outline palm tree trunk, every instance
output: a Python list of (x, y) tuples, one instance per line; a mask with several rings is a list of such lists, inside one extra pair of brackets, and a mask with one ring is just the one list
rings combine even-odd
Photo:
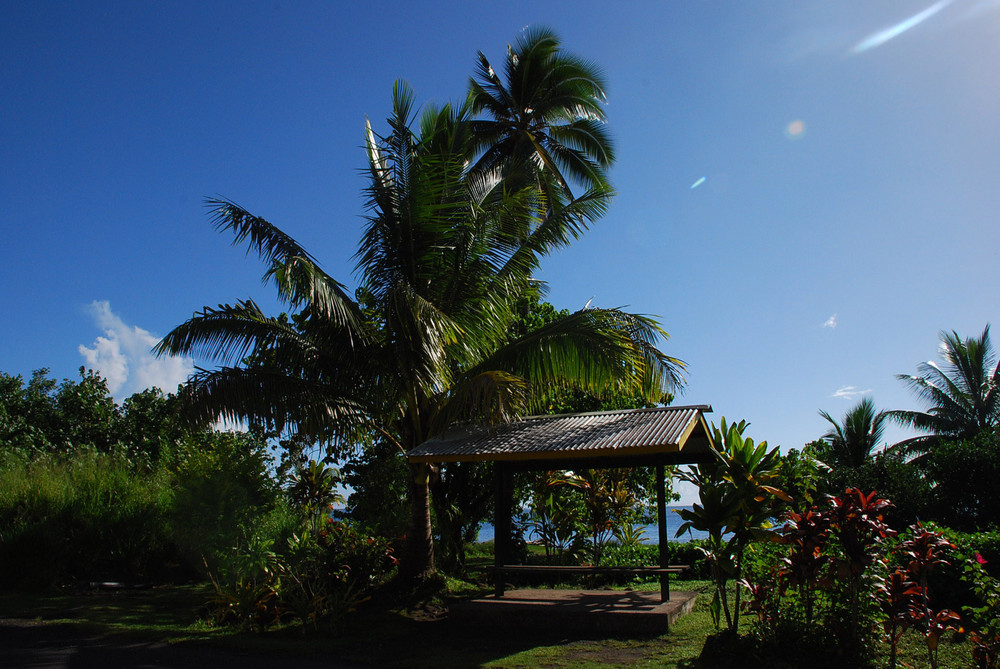
[(435, 573), (433, 538), (431, 526), (429, 486), (430, 466), (424, 463), (410, 463), (409, 468), (409, 484), (408, 493), (411, 510), (411, 516), (406, 538), (405, 550), (400, 566), (400, 577), (409, 580), (422, 580)]

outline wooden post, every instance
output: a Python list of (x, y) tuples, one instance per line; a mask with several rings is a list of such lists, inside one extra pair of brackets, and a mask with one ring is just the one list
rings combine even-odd
[[(657, 521), (658, 519), (659, 567), (664, 568), (669, 567), (667, 549), (666, 510), (665, 487), (665, 466), (659, 463), (656, 467)], [(669, 574), (661, 574), (660, 579), (661, 601), (670, 601)]]
[(504, 593), (504, 574), (502, 570), (509, 556), (509, 545), (511, 533), (512, 491), (510, 483), (511, 473), (503, 463), (498, 461), (494, 463), (495, 493), (494, 523), (495, 581), (495, 597), (502, 597)]

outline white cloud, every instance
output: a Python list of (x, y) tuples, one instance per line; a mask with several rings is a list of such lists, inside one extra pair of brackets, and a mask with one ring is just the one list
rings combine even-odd
[(111, 394), (119, 400), (154, 386), (168, 392), (174, 391), (177, 385), (184, 382), (194, 370), (194, 358), (178, 357), (155, 357), (150, 349), (161, 339), (140, 327), (128, 325), (112, 312), (108, 301), (93, 301), (88, 310), (96, 325), (104, 331), (104, 336), (98, 336), (90, 347), (80, 345), (78, 349), (87, 366), (106, 378)]
[(837, 326), (837, 315), (836, 313), (831, 316), (823, 323), (822, 328), (828, 328), (835, 329)]
[(691, 483), (675, 479), (673, 486), (673, 490), (680, 495), (680, 500), (672, 503), (679, 506), (691, 506), (699, 501), (699, 492), (697, 486)]
[(872, 392), (871, 389), (860, 390), (855, 386), (843, 386), (834, 393), (830, 397), (848, 399), (850, 400), (869, 393)]

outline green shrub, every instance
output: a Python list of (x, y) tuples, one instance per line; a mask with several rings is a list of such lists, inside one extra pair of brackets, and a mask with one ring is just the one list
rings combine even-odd
[(602, 561), (602, 566), (622, 567), (629, 566), (657, 565), (659, 561), (659, 547), (654, 544), (636, 544), (626, 545), (613, 543), (606, 546)]
[[(683, 574), (683, 578), (702, 579), (710, 577), (710, 567), (706, 560), (705, 554), (698, 548), (704, 544), (701, 540), (695, 540), (688, 542), (667, 542), (667, 563), (674, 565), (686, 565), (690, 568)], [(602, 566), (628, 566), (659, 565), (659, 546), (655, 544), (638, 544), (632, 545), (610, 544), (607, 548), (602, 562)]]
[(1000, 531), (966, 533), (928, 523), (927, 527), (941, 532), (957, 548), (948, 559), (948, 563), (942, 566), (932, 574), (929, 580), (929, 591), (935, 606), (957, 611), (976, 604), (977, 598), (967, 577), (966, 567), (976, 561), (977, 554), (986, 561), (984, 568), (985, 574), (1000, 577)]
[(982, 556), (978, 554), (964, 566), (965, 579), (971, 586), (977, 601), (972, 605), (963, 608), (970, 639), (974, 647), (972, 653), (977, 669), (996, 669), (1000, 661), (1000, 581), (990, 576), (985, 568), (988, 563)]
[(685, 573), (685, 578), (702, 579), (711, 578), (711, 566), (702, 548), (707, 544), (704, 540), (694, 540), (687, 542), (672, 542), (668, 545), (672, 548), (668, 559), (671, 564), (686, 565), (690, 567)]
[(284, 577), (281, 582), (280, 593), (282, 601), (291, 608), (302, 622), (318, 626), (321, 621), (335, 630), (339, 629), (348, 614), (369, 597), (374, 590), (384, 583), (395, 566), (396, 561), (387, 541), (360, 532), (350, 523), (325, 518), (311, 520), (289, 538), (283, 560)]
[(210, 603), (212, 614), (217, 623), (234, 623), (261, 630), (279, 619), (280, 611), (278, 599), (279, 578), (281, 571), (281, 563), (276, 550), (282, 526), (282, 510), (277, 511), (276, 518), (258, 517), (256, 522), (245, 522), (234, 529), (239, 534), (232, 545), (212, 551), (209, 556), (203, 556), (203, 564), (215, 590), (215, 594)]
[(178, 449), (173, 475), (175, 494), (170, 516), (173, 533), (187, 562), (202, 569), (206, 563), (209, 569), (223, 568), (214, 562), (217, 555), (225, 555), (231, 548), (249, 540), (260, 520), (274, 508), (278, 500), (278, 486), (269, 474), (270, 460), (265, 441), (243, 433), (214, 433), (187, 439)]
[(270, 513), (243, 527), (245, 535), (238, 544), (216, 555), (208, 574), (216, 592), (211, 604), (216, 622), (239, 624), (249, 628), (262, 629), (283, 619), (298, 619), (302, 624), (317, 628), (323, 626), (338, 632), (346, 617), (384, 583), (394, 568), (395, 560), (387, 541), (360, 532), (351, 524), (313, 515), (301, 520), (292, 515), (284, 505), (279, 505)]

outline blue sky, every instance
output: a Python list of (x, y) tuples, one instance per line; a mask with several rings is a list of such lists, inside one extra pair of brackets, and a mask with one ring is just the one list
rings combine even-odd
[(547, 260), (542, 271), (555, 306), (577, 310), (587, 303), (658, 315), (672, 337), (663, 350), (688, 362), (688, 388), (677, 402), (713, 404), (717, 418), (749, 419), (753, 437), (789, 448), (817, 438), (827, 429), (818, 409), (840, 416), (866, 391), (882, 409), (918, 407), (895, 377), (936, 356), (939, 329), (977, 335), (987, 322), (999, 323), (1000, 5), (996, 0), (843, 2), (773, 0), (768, 2), (244, 3), (4, 2), (0, 7), (0, 286), (0, 371), (28, 376), (35, 368), (50, 367), (54, 376), (75, 378), (79, 365), (97, 366), (120, 398), (151, 383), (173, 388), (197, 361), (151, 359), (149, 345), (201, 307), (251, 297), (271, 311), (282, 308), (259, 280), (263, 267), (208, 224), (202, 198), (221, 194), (280, 226), (317, 255), (329, 273), (352, 284), (352, 256), (361, 232), (364, 118), (384, 129), (393, 80), (406, 79), (425, 103), (462, 98), (478, 49), (497, 63), (525, 25), (545, 24), (559, 32), (566, 48), (602, 66), (609, 82), (608, 118), (619, 156), (611, 175), (619, 193), (608, 215), (577, 244)]

